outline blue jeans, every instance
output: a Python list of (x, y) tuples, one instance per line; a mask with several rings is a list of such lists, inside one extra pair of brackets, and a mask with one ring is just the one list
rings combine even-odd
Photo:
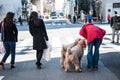
[[(99, 56), (99, 50), (101, 42), (99, 39), (97, 39), (93, 40), (89, 45), (88, 43), (88, 52), (87, 56), (88, 64), (88, 68), (95, 68), (93, 67), (98, 66)], [(94, 53), (93, 50), (93, 46), (94, 48)]]
[(15, 62), (15, 54), (16, 42), (12, 41), (6, 41), (4, 42), (3, 42), (5, 49), (5, 54), (2, 59), (2, 62), (6, 62), (6, 60), (10, 54), (11, 52), (11, 62), (9, 63), (14, 64)]

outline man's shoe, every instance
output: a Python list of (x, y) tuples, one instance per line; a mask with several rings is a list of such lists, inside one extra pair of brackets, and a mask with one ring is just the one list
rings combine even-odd
[(4, 67), (4, 63), (2, 62), (0, 62), (0, 65), (2, 69), (6, 69)]
[(114, 43), (114, 41), (110, 42), (113, 43)]
[(98, 68), (98, 66), (96, 64), (94, 67), (94, 70), (97, 70)]
[(118, 43), (120, 42), (115, 42)]
[(93, 72), (93, 68), (88, 67), (87, 70), (91, 72), (92, 70)]

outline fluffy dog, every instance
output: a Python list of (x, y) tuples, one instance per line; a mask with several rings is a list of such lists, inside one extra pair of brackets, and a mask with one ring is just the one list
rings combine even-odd
[(82, 71), (81, 68), (81, 63), (82, 57), (84, 53), (84, 48), (86, 48), (86, 44), (85, 39), (80, 39), (82, 40), (78, 41), (78, 44), (71, 48), (68, 48), (65, 56), (65, 60), (64, 67), (66, 72), (69, 71), (70, 67), (71, 62), (73, 65), (74, 63), (75, 69), (75, 71)]
[(66, 52), (68, 48), (71, 48), (78, 44), (78, 40), (79, 41), (82, 39), (78, 38), (72, 43), (67, 45), (63, 45), (61, 50), (61, 54), (60, 63), (61, 67), (64, 68), (64, 63)]

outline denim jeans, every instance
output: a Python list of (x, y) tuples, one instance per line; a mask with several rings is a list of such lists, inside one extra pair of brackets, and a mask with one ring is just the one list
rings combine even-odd
[[(95, 68), (93, 67), (98, 66), (99, 56), (99, 50), (101, 42), (99, 39), (97, 39), (93, 40), (89, 45), (88, 43), (88, 52), (87, 56), (88, 64), (88, 68)], [(93, 49), (93, 47), (94, 47), (94, 48)], [(93, 50), (94, 50), (94, 51), (93, 52)]]
[(14, 64), (15, 62), (15, 54), (16, 42), (12, 41), (6, 41), (4, 42), (3, 42), (5, 49), (5, 54), (2, 59), (2, 62), (6, 62), (6, 60), (10, 54), (11, 52), (11, 62), (9, 63)]

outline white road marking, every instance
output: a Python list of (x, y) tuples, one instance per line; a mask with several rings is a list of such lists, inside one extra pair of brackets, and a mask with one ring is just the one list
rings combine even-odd
[(68, 44), (71, 43), (73, 43), (75, 40), (73, 37), (69, 36), (70, 37), (66, 37)]
[(5, 76), (0, 76), (0, 80), (2, 80), (4, 77)]
[(32, 38), (28, 38), (26, 39), (20, 43), (16, 46), (16, 50), (17, 52), (21, 52), (22, 50), (26, 48), (26, 46), (28, 46), (30, 42), (31, 40), (32, 42)]

